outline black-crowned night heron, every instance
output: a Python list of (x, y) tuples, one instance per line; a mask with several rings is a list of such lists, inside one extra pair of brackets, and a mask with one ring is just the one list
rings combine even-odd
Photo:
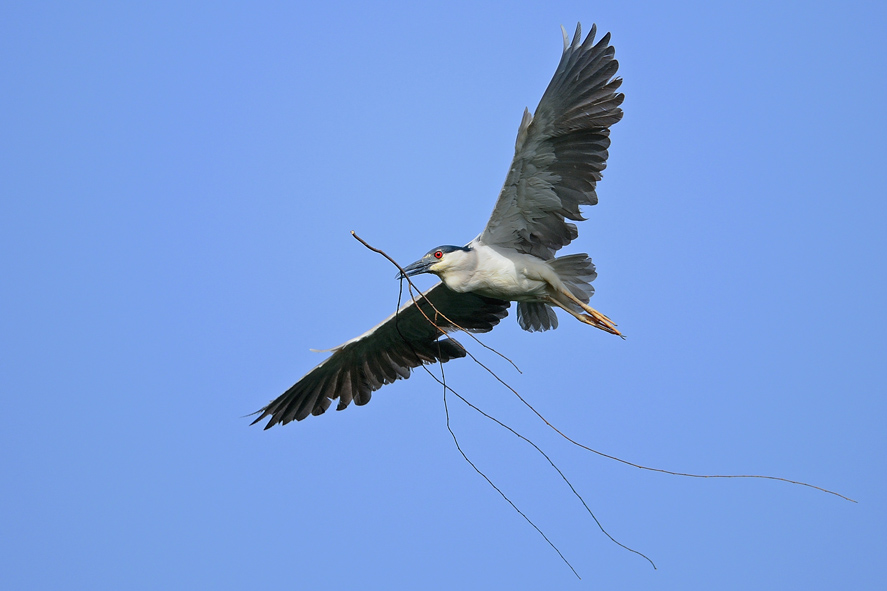
[(575, 225), (564, 220), (582, 221), (579, 206), (597, 203), (595, 188), (608, 159), (609, 127), (621, 119), (621, 79), (614, 77), (618, 68), (608, 34), (594, 44), (595, 26), (582, 43), (579, 25), (571, 42), (564, 30), (564, 54), (533, 116), (526, 109), (518, 131), (513, 162), (492, 214), (482, 233), (464, 247), (441, 246), (431, 250), (420, 260), (404, 268), (405, 274), (434, 273), (443, 281), (371, 330), (337, 347), (330, 356), (262, 410), (254, 423), (270, 416), (266, 428), (326, 412), (333, 399), (338, 399), (337, 411), (346, 408), (352, 400), (359, 406), (368, 403), (372, 392), (400, 378), (409, 378), (412, 367), (466, 356), (465, 350), (445, 334), (460, 329), (476, 332), (488, 332), (505, 317), (511, 300), (517, 302), (517, 320), (526, 331), (542, 331), (558, 327), (553, 305), (583, 322), (613, 334), (620, 334), (611, 321), (588, 305), (596, 270), (586, 253), (554, 258), (555, 252), (579, 236)]

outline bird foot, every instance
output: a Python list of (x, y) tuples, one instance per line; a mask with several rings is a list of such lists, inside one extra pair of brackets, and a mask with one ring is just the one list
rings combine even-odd
[(582, 314), (581, 316), (584, 322), (606, 332), (625, 338), (619, 330), (617, 329), (615, 324), (606, 316), (592, 309), (595, 315), (587, 314)]
[(584, 322), (612, 334), (625, 338), (620, 331), (616, 328), (616, 324), (605, 315), (599, 312), (573, 295), (570, 291), (565, 289), (562, 293), (586, 312), (586, 314), (582, 314), (576, 317)]

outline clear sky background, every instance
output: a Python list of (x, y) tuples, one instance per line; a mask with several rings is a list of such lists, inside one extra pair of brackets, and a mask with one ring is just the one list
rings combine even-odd
[[(878, 2), (752, 2), (732, 3), (538, 2), (352, 3), (320, 2), (5, 3), (0, 10), (0, 474), (0, 585), (5, 589), (512, 589), (873, 588), (883, 583), (887, 540), (887, 429), (885, 330), (887, 10)], [(554, 470), (531, 447), (450, 397), (451, 422), (466, 453), (550, 537), (583, 578), (579, 582), (546, 542), (460, 457), (446, 428), (441, 388), (423, 372), (375, 393), (371, 404), (264, 431), (246, 418), (324, 358), (308, 348), (328, 348), (361, 333), (394, 311), (398, 289), (392, 266), (349, 236), (350, 229), (407, 264), (438, 244), (465, 244), (483, 228), (504, 179), (523, 107), (534, 109), (561, 56), (560, 24), (572, 31), (577, 21), (612, 32), (626, 97), (624, 118), (613, 130), (608, 169), (576, 242), (562, 252), (589, 252), (599, 268), (593, 305), (619, 323), (625, 342), (562, 316), (558, 331), (525, 334), (511, 315), (483, 340), (512, 358), (524, 374), (470, 342), (469, 346), (563, 432), (595, 449), (653, 467), (707, 474), (767, 474), (809, 482), (854, 497), (858, 505), (809, 488), (762, 480), (698, 480), (642, 471), (577, 449), (550, 431), (505, 389), (467, 360), (446, 364), (447, 380), (458, 392), (535, 441), (565, 473), (612, 536), (653, 559), (660, 570), (606, 538)]]

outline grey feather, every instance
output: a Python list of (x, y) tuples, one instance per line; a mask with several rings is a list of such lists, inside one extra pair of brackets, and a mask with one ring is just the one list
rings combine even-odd
[(607, 34), (594, 44), (595, 29), (581, 42), (581, 29), (578, 25), (572, 42), (568, 43), (565, 33), (564, 51), (557, 69), (534, 114), (525, 112), (519, 128), (514, 159), (490, 219), (478, 240), (485, 244), (507, 247), (548, 260), (560, 249), (578, 236), (576, 228), (564, 220), (583, 221), (579, 206), (597, 204), (596, 185), (606, 167), (609, 143), (609, 127), (621, 119), (623, 95), (617, 92), (622, 80), (614, 77), (619, 67)]
[(580, 300), (587, 303), (595, 291), (591, 283), (597, 276), (595, 267), (588, 255), (583, 253), (556, 258), (549, 263), (569, 290)]
[(556, 329), (558, 325), (558, 319), (553, 309), (549, 305), (536, 302), (519, 302), (517, 306), (517, 317), (520, 327), (529, 332), (544, 331), (551, 329)]

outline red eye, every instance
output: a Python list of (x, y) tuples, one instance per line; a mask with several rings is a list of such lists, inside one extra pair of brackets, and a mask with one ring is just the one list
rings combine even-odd
[(438, 259), (441, 259), (443, 255), (442, 251), (435, 251), (433, 254), (434, 257)]

